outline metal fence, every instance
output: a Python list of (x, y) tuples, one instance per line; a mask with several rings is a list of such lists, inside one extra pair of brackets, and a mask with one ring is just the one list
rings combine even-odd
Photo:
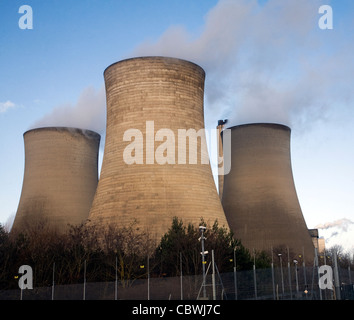
[(354, 285), (352, 281), (354, 277), (354, 270), (338, 268), (338, 279), (334, 279), (332, 289), (320, 289), (319, 284), (320, 275), (317, 267), (289, 266), (266, 268), (218, 274), (217, 270), (213, 272), (207, 272), (203, 283), (203, 275), (156, 278), (137, 279), (132, 281), (92, 282), (83, 281), (82, 283), (70, 285), (58, 285), (54, 283), (50, 286), (23, 290), (0, 290), (0, 300), (6, 300), (127, 300), (194, 300), (198, 299), (221, 300), (332, 300), (354, 300)]

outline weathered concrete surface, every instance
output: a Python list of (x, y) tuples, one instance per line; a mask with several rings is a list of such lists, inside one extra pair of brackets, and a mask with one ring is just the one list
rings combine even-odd
[(231, 229), (235, 232), (235, 237), (241, 239), (243, 244), (251, 250), (265, 250), (270, 253), (271, 247), (275, 248), (281, 246), (289, 247), (296, 254), (302, 254), (305, 250), (305, 257), (313, 257), (314, 249), (311, 238), (304, 219), (296, 192), (293, 177), (290, 152), (290, 127), (276, 124), (247, 124), (229, 128), (231, 132), (231, 172), (224, 177), (222, 200), (223, 207)]
[(24, 133), (25, 155), (25, 166), (23, 184), (20, 200), (13, 227), (11, 232), (25, 231), (39, 223), (43, 223), (62, 232), (67, 231), (68, 224), (75, 225), (82, 223), (87, 219), (97, 185), (98, 179), (98, 155), (100, 139), (100, 135), (92, 131), (73, 128), (59, 127), (48, 127), (30, 130)]
[[(178, 129), (204, 129), (203, 103), (205, 74), (202, 68), (193, 63), (179, 59), (162, 57), (142, 57), (120, 61), (108, 67), (104, 73), (107, 102), (107, 126), (105, 148), (100, 179), (89, 218), (91, 224), (106, 226), (113, 223), (120, 226), (129, 226), (135, 219), (140, 230), (149, 231), (153, 237), (158, 238), (169, 229), (174, 216), (182, 218), (185, 223), (198, 223), (202, 217), (209, 222), (213, 222), (217, 219), (220, 225), (228, 225), (216, 189), (211, 170), (210, 164), (202, 164), (200, 160), (202, 155), (207, 155), (207, 148), (197, 147), (197, 164), (189, 163), (188, 141), (186, 155), (186, 165), (179, 162), (178, 137)], [(123, 136), (129, 129), (136, 129), (143, 134), (137, 141), (143, 145), (143, 164), (127, 164), (123, 157), (124, 151), (134, 140), (124, 141)], [(159, 164), (155, 157), (149, 165), (150, 158), (147, 153), (158, 153), (167, 137), (159, 136), (164, 141), (158, 141), (156, 134), (159, 130), (165, 128), (174, 134), (175, 144), (172, 149), (166, 149), (164, 154), (171, 163)], [(146, 131), (152, 122), (153, 129)]]

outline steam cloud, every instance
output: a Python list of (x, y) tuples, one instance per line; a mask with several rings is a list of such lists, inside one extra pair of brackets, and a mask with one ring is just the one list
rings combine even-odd
[[(182, 26), (174, 25), (169, 28), (154, 42), (146, 42), (138, 45), (129, 57), (155, 55), (176, 57), (192, 61), (203, 67), (207, 74), (205, 93), (206, 123), (211, 121), (214, 128), (218, 119), (228, 118), (231, 125), (249, 122), (277, 122), (293, 126), (307, 125), (312, 121), (326, 118), (331, 106), (348, 105), (353, 98), (354, 61), (352, 57), (354, 46), (353, 42), (338, 35), (335, 22), (333, 30), (320, 30), (318, 26), (319, 15), (318, 9), (323, 4), (323, 0), (269, 0), (262, 6), (255, 0), (221, 0), (207, 14), (202, 31), (198, 34), (188, 31)], [(105, 129), (105, 105), (103, 88), (96, 93), (92, 88), (88, 88), (81, 93), (76, 105), (59, 106), (34, 125), (59, 125), (72, 126), (94, 130), (102, 133)], [(353, 24), (351, 20), (348, 26), (348, 31)], [(341, 30), (340, 35), (346, 34)]]
[(348, 219), (344, 218), (331, 222), (325, 222), (327, 223), (317, 225), (315, 228), (320, 229), (326, 230), (332, 228), (337, 228), (345, 232), (347, 232), (349, 227), (353, 224), (354, 224), (354, 222)]
[(93, 130), (101, 134), (105, 132), (106, 111), (104, 87), (96, 91), (93, 87), (87, 87), (80, 95), (75, 105), (70, 105), (70, 104), (58, 106), (52, 110), (52, 112), (46, 115), (40, 120), (33, 124), (32, 128), (51, 126), (59, 126), (70, 127)]
[[(134, 55), (160, 55), (173, 56), (194, 61), (206, 70), (206, 108), (214, 124), (219, 119), (228, 118), (233, 125), (248, 122), (278, 122), (290, 125), (294, 124), (301, 125), (325, 117), (327, 109), (335, 102), (348, 101), (348, 93), (353, 85), (353, 75), (354, 63), (350, 54), (352, 45), (338, 38), (333, 31), (320, 30), (318, 26), (319, 15), (318, 10), (324, 1), (293, 0), (269, 0), (263, 7), (256, 0), (246, 1), (220, 0), (216, 6), (207, 13), (204, 28), (200, 35), (196, 37), (181, 26), (172, 26), (154, 43), (144, 43), (136, 48)], [(332, 49), (326, 48), (329, 42)]]
[(315, 226), (316, 229), (322, 230), (321, 233), (324, 238), (326, 243), (326, 247), (331, 247), (337, 245), (339, 245), (348, 252), (354, 252), (353, 238), (352, 236), (354, 231), (354, 221), (350, 220), (346, 218), (342, 218), (331, 222), (328, 222)]

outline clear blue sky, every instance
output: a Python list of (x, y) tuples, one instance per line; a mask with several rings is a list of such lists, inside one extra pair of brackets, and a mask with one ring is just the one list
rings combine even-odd
[[(85, 97), (85, 90), (91, 86), (98, 101), (103, 84), (103, 71), (109, 65), (121, 59), (137, 55), (154, 54), (175, 56), (191, 60), (201, 65), (207, 71), (206, 92), (206, 127), (214, 127), (218, 118), (230, 118), (233, 124), (256, 121), (281, 122), (292, 127), (292, 156), (294, 175), (299, 198), (308, 227), (345, 218), (354, 223), (354, 169), (354, 110), (353, 87), (354, 83), (353, 42), (354, 1), (348, 0), (258, 0), (167, 0), (74, 0), (29, 1), (0, 0), (0, 223), (5, 223), (16, 211), (21, 192), (24, 164), (23, 133), (53, 110), (68, 105), (76, 107), (80, 98), (90, 106), (89, 97)], [(317, 23), (320, 16), (317, 11), (321, 4), (330, 4), (333, 9), (334, 30), (320, 30)], [(17, 24), (21, 16), (18, 12), (20, 6), (26, 4), (33, 8), (33, 30), (21, 30)], [(350, 239), (354, 244), (354, 235)]]

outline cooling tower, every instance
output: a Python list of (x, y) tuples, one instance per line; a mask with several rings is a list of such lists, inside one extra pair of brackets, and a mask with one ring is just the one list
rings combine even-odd
[(231, 132), (231, 170), (229, 174), (224, 176), (222, 202), (225, 213), (231, 229), (248, 249), (263, 250), (270, 252), (271, 248), (287, 247), (295, 254), (301, 254), (305, 251), (305, 258), (313, 257), (314, 247), (301, 210), (295, 188), (292, 171), (290, 151), (290, 137), (291, 131), (289, 127), (277, 124), (247, 124), (229, 128)]
[[(100, 179), (89, 217), (90, 223), (99, 226), (113, 224), (123, 227), (129, 226), (135, 221), (140, 230), (149, 232), (153, 238), (158, 238), (168, 230), (175, 216), (182, 219), (184, 223), (199, 223), (202, 216), (206, 222), (218, 221), (220, 226), (228, 226), (216, 189), (212, 174), (205, 142), (203, 105), (205, 73), (202, 68), (191, 62), (174, 58), (160, 57), (138, 57), (117, 62), (109, 66), (104, 73), (107, 104), (107, 121), (105, 147)], [(202, 138), (197, 139), (198, 133)]]
[(26, 229), (34, 226), (38, 223), (42, 223), (61, 232), (67, 231), (68, 225), (78, 225), (87, 219), (97, 185), (98, 179), (98, 154), (100, 139), (100, 135), (92, 131), (73, 128), (59, 127), (47, 127), (30, 130), (24, 133), (25, 155), (25, 167), (22, 191), (18, 208), (13, 227), (11, 232), (27, 231)]

